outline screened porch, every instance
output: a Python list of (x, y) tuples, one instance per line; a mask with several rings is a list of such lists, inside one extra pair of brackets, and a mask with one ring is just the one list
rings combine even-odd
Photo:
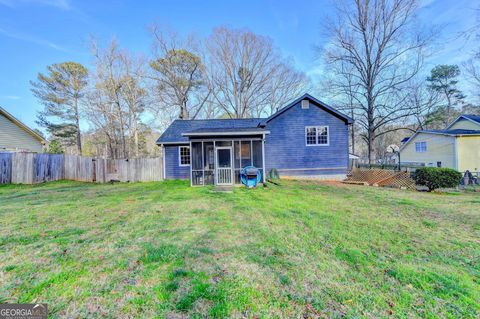
[(254, 166), (260, 170), (264, 181), (264, 156), (263, 138), (248, 138), (224, 139), (206, 139), (202, 140), (198, 139), (190, 141), (191, 166), (191, 183), (194, 186), (209, 185), (226, 185), (241, 184), (240, 175), (241, 169), (247, 166)]

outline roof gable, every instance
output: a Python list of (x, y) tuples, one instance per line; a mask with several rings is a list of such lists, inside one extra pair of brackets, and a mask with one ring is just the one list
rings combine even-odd
[(248, 131), (253, 131), (254, 128), (264, 128), (267, 124), (270, 121), (294, 106), (302, 100), (307, 99), (316, 106), (342, 120), (347, 124), (353, 123), (353, 120), (349, 117), (315, 98), (308, 94), (304, 94), (286, 106), (267, 118), (228, 119), (213, 119), (191, 120), (175, 120), (164, 132), (156, 142), (158, 144), (177, 144), (188, 143), (189, 139), (186, 133), (203, 132), (213, 133), (212, 132), (225, 130), (240, 131), (243, 129), (251, 129)]
[(320, 101), (307, 93), (296, 99), (286, 106), (279, 110), (275, 113), (266, 119), (262, 124), (265, 125), (270, 121), (274, 119), (302, 101), (302, 100), (307, 99), (316, 106), (344, 121), (347, 124), (353, 124), (353, 119), (321, 101)]
[(467, 115), (462, 115), (466, 118), (470, 120), (475, 122), (480, 125), (480, 115), (476, 115), (466, 114)]
[(480, 130), (457, 129), (447, 130), (449, 129), (445, 130), (420, 130), (418, 131), (411, 137), (401, 146), (400, 151), (402, 150), (419, 135), (422, 134), (428, 134), (439, 135), (455, 137), (460, 136), (480, 136)]
[(46, 141), (42, 136), (17, 119), (16, 118), (1, 107), (0, 108), (0, 114), (29, 134), (42, 143), (45, 143)]
[(468, 122), (478, 126), (480, 130), (480, 115), (468, 114), (464, 114), (462, 115), (461, 115), (456, 119), (446, 128), (447, 130), (451, 128), (453, 126), (457, 126), (458, 128), (458, 125), (454, 125), (462, 121), (468, 121)]

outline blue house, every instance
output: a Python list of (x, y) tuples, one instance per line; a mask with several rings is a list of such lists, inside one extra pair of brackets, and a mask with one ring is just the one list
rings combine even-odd
[(240, 183), (240, 171), (243, 167), (252, 165), (260, 169), (263, 177), (273, 168), (277, 169), (281, 176), (318, 178), (327, 179), (343, 179), (347, 172), (349, 157), (349, 144), (348, 125), (353, 123), (352, 119), (306, 93), (268, 118), (189, 120), (175, 120), (156, 142), (163, 148), (164, 160), (164, 176), (168, 179), (190, 179), (192, 185), (231, 185)]

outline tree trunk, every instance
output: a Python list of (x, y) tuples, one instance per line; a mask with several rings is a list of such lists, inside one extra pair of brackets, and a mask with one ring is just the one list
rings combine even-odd
[(74, 100), (75, 124), (76, 128), (76, 139), (77, 149), (78, 155), (82, 155), (82, 150), (81, 135), (79, 123), (79, 117), (78, 104), (78, 100), (76, 97)]
[[(351, 146), (351, 150), (352, 154), (355, 154), (355, 133), (354, 124), (352, 123), (350, 127), (351, 129), (351, 139), (352, 141)], [(354, 112), (352, 107), (351, 113), (351, 117), (353, 121), (354, 116)]]
[(121, 156), (125, 159), (127, 158), (126, 151), (125, 131), (125, 123), (123, 117), (123, 113), (120, 104), (119, 100), (118, 93), (116, 93), (117, 100), (115, 104), (116, 104), (118, 112), (118, 116), (120, 124), (120, 140), (121, 152)]
[(368, 156), (369, 164), (374, 164), (376, 160), (376, 155), (375, 146), (374, 144), (376, 136), (375, 135), (375, 131), (374, 131), (371, 129), (369, 129), (368, 132)]
[(138, 127), (138, 123), (137, 119), (134, 119), (134, 135), (135, 153), (135, 157), (138, 158), (139, 156), (139, 142)]
[(368, 128), (367, 133), (368, 155), (369, 164), (375, 163), (375, 148), (374, 144), (375, 140), (375, 119), (374, 117), (375, 113), (375, 109), (374, 105), (375, 101), (372, 93), (373, 89), (369, 82), (367, 85), (367, 120)]
[(180, 119), (187, 120), (189, 119), (189, 114), (187, 108), (187, 101), (186, 97), (183, 97), (180, 102), (181, 102), (180, 117), (179, 115)]

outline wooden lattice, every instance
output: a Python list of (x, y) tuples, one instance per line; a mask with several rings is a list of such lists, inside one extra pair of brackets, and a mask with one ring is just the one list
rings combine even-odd
[(350, 176), (348, 177), (347, 182), (363, 183), (367, 183), (369, 185), (389, 187), (400, 188), (404, 188), (408, 189), (415, 190), (415, 183), (408, 172), (401, 172), (392, 170), (378, 169), (362, 169), (358, 168), (353, 170)]
[(410, 173), (408, 172), (402, 171), (384, 180), (380, 181), (376, 183), (378, 186), (390, 187), (395, 188), (403, 188), (411, 190), (416, 190), (415, 183), (415, 181), (410, 177)]

